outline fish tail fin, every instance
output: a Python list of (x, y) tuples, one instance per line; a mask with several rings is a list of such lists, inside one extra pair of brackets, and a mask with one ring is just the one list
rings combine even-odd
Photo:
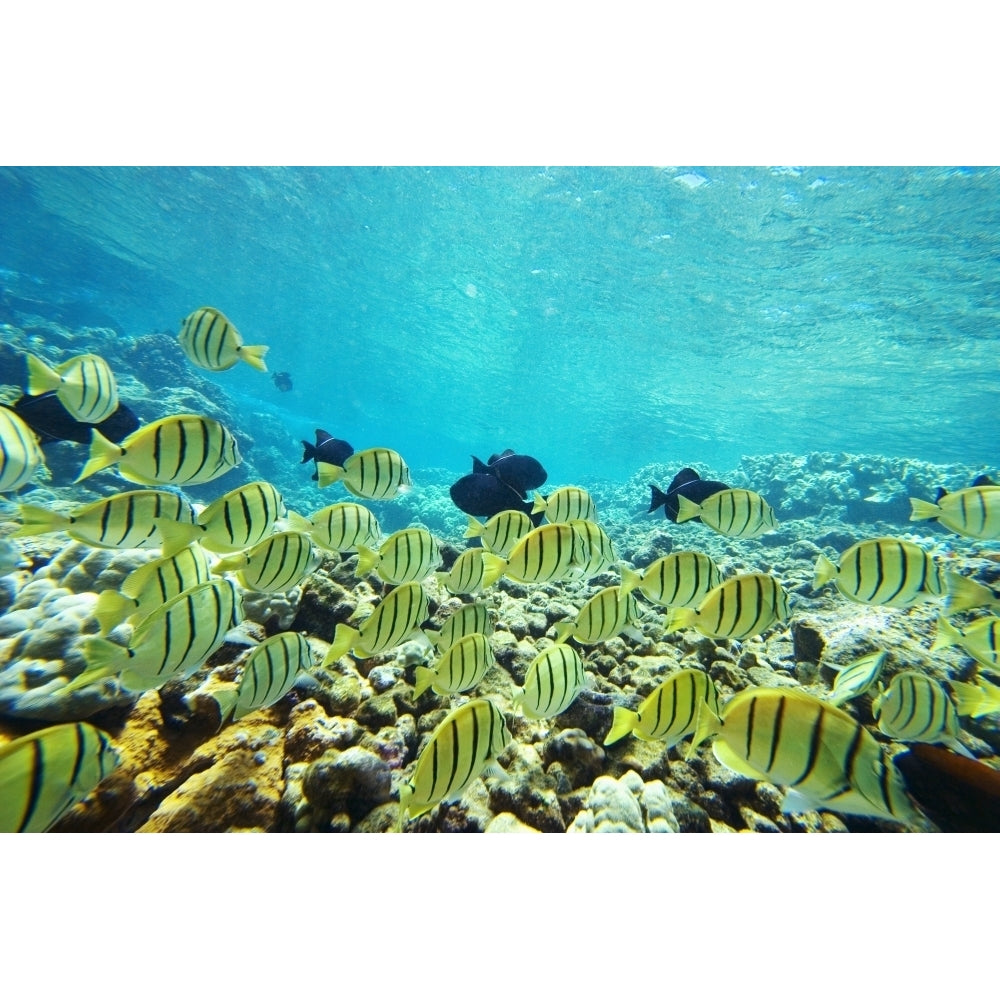
[(431, 685), (437, 677), (436, 672), (429, 667), (423, 666), (417, 666), (415, 669), (415, 679), (413, 695), (414, 700), (420, 697)]
[(948, 594), (946, 604), (948, 616), (979, 607), (995, 607), (1000, 606), (1000, 600), (990, 588), (962, 575), (950, 571), (945, 574)]
[(366, 576), (372, 571), (379, 559), (379, 553), (366, 546), (358, 544), (358, 555), (355, 576), (360, 577)]
[(620, 564), (621, 581), (619, 590), (622, 600), (642, 583), (642, 576), (636, 571), (624, 564)]
[(220, 715), (220, 723), (224, 724), (232, 714), (232, 721), (236, 721), (243, 716), (239, 716), (235, 715), (234, 711), (238, 701), (238, 689), (235, 687), (220, 687), (208, 693), (211, 698), (216, 702), (219, 707)]
[(545, 512), (547, 508), (547, 503), (540, 493), (536, 492), (534, 502), (530, 514), (536, 514)]
[(34, 396), (57, 389), (62, 385), (62, 377), (55, 371), (39, 358), (32, 354), (27, 354), (28, 384), (28, 395)]
[(676, 522), (679, 524), (696, 517), (700, 516), (701, 506), (695, 503), (681, 494), (678, 494), (678, 512)]
[(117, 591), (108, 589), (101, 592), (96, 603), (93, 615), (100, 625), (100, 637), (104, 637), (113, 629), (127, 618), (129, 614), (135, 611), (138, 603), (133, 599), (125, 596)]
[(63, 515), (36, 504), (21, 504), (20, 509), (21, 526), (10, 537), (21, 537), (45, 534), (63, 530), (72, 524), (72, 518)]
[(126, 648), (102, 638), (88, 638), (79, 644), (86, 666), (85, 670), (60, 690), (63, 695), (105, 678), (119, 673), (127, 666), (130, 655)]
[(76, 484), (96, 473), (118, 462), (125, 454), (125, 449), (105, 438), (95, 427), (92, 434), (89, 458), (83, 469), (73, 483)]
[(413, 786), (408, 782), (401, 785), (399, 789), (399, 811), (395, 831), (401, 833), (403, 829), (409, 803), (413, 795)]
[(310, 519), (293, 511), (288, 511), (286, 515), (290, 529), (306, 534), (312, 534), (314, 527)]
[(555, 624), (555, 643), (563, 643), (572, 635), (575, 625), (574, 621), (563, 621)]
[(696, 617), (696, 610), (684, 607), (678, 607), (674, 608), (670, 608), (664, 620), (664, 629), (666, 633), (675, 631), (692, 626)]
[(322, 489), (341, 479), (344, 473), (343, 467), (323, 462), (317, 462), (317, 475), (318, 487)]
[(266, 373), (268, 370), (263, 359), (269, 349), (269, 345), (247, 345), (243, 344), (238, 348), (238, 352), (241, 358), (245, 361), (252, 367), (259, 371)]
[(839, 570), (831, 560), (821, 553), (817, 559), (814, 570), (814, 577), (812, 588), (816, 590), (835, 578)]
[(721, 732), (722, 723), (720, 718), (703, 700), (698, 702), (695, 730), (684, 759), (689, 760), (693, 755), (695, 750), (707, 739)]
[(639, 715), (633, 711), (617, 706), (614, 709), (612, 725), (603, 742), (603, 746), (608, 746), (620, 740), (624, 737), (632, 733), (639, 721)]
[(983, 692), (977, 685), (951, 680), (948, 683), (951, 690), (956, 711), (959, 716), (974, 716), (983, 699)]
[(236, 572), (245, 567), (247, 563), (245, 552), (236, 552), (228, 555), (216, 562), (211, 568), (212, 573), (218, 575), (227, 572)]
[(316, 450), (315, 446), (305, 440), (301, 440), (304, 450), (300, 464), (303, 464), (313, 459), (316, 454)]
[(963, 637), (957, 628), (943, 616), (939, 616), (937, 623), (937, 633), (931, 648), (931, 652), (944, 648), (960, 644)]
[(654, 484), (649, 484), (651, 491), (651, 499), (650, 506), (647, 513), (651, 513), (660, 507), (665, 505), (667, 501), (667, 495)]
[(910, 521), (917, 521), (927, 519), (936, 519), (941, 513), (941, 509), (937, 504), (914, 498), (910, 498), (911, 508)]
[(484, 573), (482, 585), (484, 589), (493, 585), (502, 576), (506, 569), (507, 565), (507, 561), (488, 551), (483, 551), (483, 557)]
[(333, 640), (327, 653), (321, 663), (321, 667), (326, 668), (338, 660), (348, 652), (360, 636), (357, 629), (342, 623), (337, 626)]
[(471, 515), (468, 516), (468, 526), (462, 537), (466, 538), (481, 537), (483, 532), (484, 525)]
[(166, 557), (171, 557), (181, 551), (198, 538), (199, 534), (204, 530), (201, 526), (191, 523), (179, 522), (166, 518), (158, 517), (153, 519), (159, 531), (161, 539), (161, 556)]

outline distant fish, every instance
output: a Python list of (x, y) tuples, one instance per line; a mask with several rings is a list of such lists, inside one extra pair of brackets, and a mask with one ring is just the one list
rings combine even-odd
[(92, 429), (96, 427), (105, 438), (117, 443), (140, 426), (139, 418), (128, 406), (120, 402), (114, 412), (101, 422), (94, 424), (77, 420), (66, 410), (55, 391), (49, 391), (38, 395), (23, 395), (9, 407), (36, 433), (42, 446), (60, 441), (70, 441), (82, 444), (90, 444)]
[(677, 522), (679, 496), (684, 496), (696, 504), (700, 504), (713, 494), (730, 488), (720, 481), (703, 480), (695, 470), (685, 467), (677, 473), (665, 493), (656, 486), (650, 483), (651, 494), (651, 503), (647, 513), (651, 513), (662, 506), (666, 519)]
[(991, 483), (987, 477), (980, 477), (972, 487), (949, 493), (942, 489), (938, 493), (935, 504), (915, 498), (910, 498), (912, 511), (910, 521), (935, 519), (943, 526), (963, 536), (980, 540), (989, 540), (1000, 538), (1000, 487)]
[(494, 515), (484, 524), (478, 521), (470, 515), (468, 519), (468, 528), (464, 534), (464, 538), (480, 538), (484, 548), (505, 559), (512, 548), (534, 525), (526, 513), (518, 510), (504, 510)]
[(492, 455), (487, 463), (483, 463), (473, 455), (473, 474), (492, 474), (520, 495), (522, 500), (526, 500), (528, 491), (539, 488), (547, 480), (547, 473), (538, 460), (530, 456), (516, 454), (512, 449), (507, 449), (501, 453)]
[(412, 582), (395, 587), (379, 604), (357, 629), (342, 623), (337, 625), (333, 641), (321, 664), (323, 668), (328, 667), (350, 651), (358, 659), (365, 659), (398, 646), (408, 638), (428, 616), (429, 606), (426, 594), (418, 582)]
[(556, 490), (544, 498), (537, 492), (531, 513), (543, 513), (550, 524), (580, 520), (598, 521), (595, 504), (587, 491), (577, 486), (566, 486)]
[(28, 354), (28, 393), (35, 396), (53, 390), (65, 408), (74, 419), (91, 424), (99, 423), (110, 417), (119, 406), (116, 380), (107, 362), (97, 355), (87, 354), (74, 357), (53, 368), (34, 355)]
[(464, 513), (473, 517), (491, 518), (505, 510), (514, 510), (530, 515), (533, 508), (532, 503), (524, 501), (518, 492), (490, 473), (471, 473), (460, 478), (450, 488), (450, 496), (456, 507)]
[(278, 390), (282, 392), (292, 391), (293, 385), (290, 373), (286, 371), (281, 372), (277, 372), (272, 375), (272, 380)]
[(223, 371), (232, 368), (238, 361), (243, 360), (259, 371), (267, 372), (263, 358), (269, 349), (266, 345), (245, 345), (237, 328), (219, 311), (211, 307), (202, 307), (189, 314), (182, 322), (178, 338), (185, 355), (197, 366), (210, 371)]
[(872, 714), (881, 732), (893, 739), (904, 742), (941, 743), (966, 756), (973, 756), (959, 741), (960, 726), (956, 709), (942, 685), (932, 678), (917, 671), (905, 670), (895, 675), (887, 688), (872, 700)]
[(410, 470), (402, 456), (394, 450), (383, 447), (374, 447), (350, 455), (341, 466), (321, 460), (317, 461), (318, 486), (324, 488), (334, 482), (341, 481), (349, 492), (362, 499), (390, 500), (411, 489)]
[[(347, 442), (333, 437), (322, 429), (316, 429), (316, 443), (313, 445), (302, 439), (304, 451), (300, 465), (312, 460), (317, 463), (322, 462), (332, 465), (343, 467), (345, 462), (354, 452), (353, 447)], [(315, 470), (312, 476), (314, 480), (318, 480), (318, 474)]]
[(755, 538), (775, 528), (777, 524), (773, 509), (761, 495), (752, 490), (740, 489), (726, 489), (714, 493), (704, 501), (696, 503), (682, 494), (678, 497), (678, 514), (676, 520), (678, 524), (700, 517), (701, 521), (718, 533), (733, 538)]
[(568, 708), (588, 683), (582, 659), (578, 651), (560, 640), (534, 657), (527, 669), (523, 688), (513, 688), (513, 706), (520, 709), (526, 717), (533, 719), (546, 719), (559, 715)]
[(489, 638), (481, 633), (475, 633), (463, 637), (450, 646), (438, 659), (433, 666), (416, 666), (413, 699), (419, 698), (429, 687), (441, 695), (464, 692), (477, 686), (495, 661)]
[(831, 669), (838, 670), (827, 702), (838, 707), (844, 702), (859, 696), (870, 688), (878, 678), (888, 654), (885, 650), (868, 654), (842, 667), (827, 664)]
[(12, 410), (0, 407), (0, 493), (13, 492), (30, 482), (38, 469), (44, 467), (44, 459), (35, 435), (31, 428)]

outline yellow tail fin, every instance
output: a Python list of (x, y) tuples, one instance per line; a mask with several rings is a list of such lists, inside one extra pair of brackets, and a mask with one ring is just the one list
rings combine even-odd
[(137, 602), (113, 590), (104, 590), (98, 597), (93, 614), (101, 626), (99, 633), (101, 637), (105, 636), (113, 629), (123, 622), (130, 614), (136, 610)]
[(161, 556), (166, 557), (171, 557), (181, 551), (204, 533), (204, 529), (199, 525), (187, 522), (179, 522), (166, 518), (159, 517), (153, 519), (159, 531), (162, 540), (161, 545)]
[(247, 345), (243, 344), (236, 351), (242, 359), (254, 368), (262, 372), (267, 372), (267, 367), (263, 360), (264, 355), (268, 352), (270, 346), (264, 345)]
[(910, 521), (917, 521), (927, 519), (936, 519), (941, 513), (941, 509), (937, 504), (914, 498), (910, 498), (911, 510)]
[(42, 360), (31, 354), (27, 354), (28, 380), (28, 394), (33, 396), (57, 389), (62, 385), (62, 377)]
[(946, 575), (948, 598), (946, 604), (947, 612), (949, 616), (978, 607), (1000, 607), (1000, 597), (996, 596), (990, 588), (962, 575), (949, 571)]
[(816, 562), (814, 572), (814, 577), (812, 588), (816, 590), (835, 578), (838, 572), (838, 569), (833, 562), (824, 555), (820, 554)]
[(360, 633), (355, 629), (345, 624), (339, 624), (336, 629), (333, 642), (322, 662), (321, 667), (327, 667), (334, 663), (348, 652), (360, 637)]
[(697, 516), (700, 516), (701, 507), (683, 495), (678, 495), (678, 511), (676, 523), (680, 524)]
[(22, 504), (20, 508), (21, 525), (10, 537), (22, 537), (39, 535), (64, 530), (72, 524), (72, 519), (57, 513), (39, 505), (31, 504)]
[(472, 516), (469, 514), (468, 521), (468, 526), (463, 536), (464, 538), (481, 537), (484, 525)]
[(316, 462), (318, 488), (322, 489), (341, 479), (344, 473), (343, 467), (323, 462)]
[(118, 462), (126, 453), (124, 449), (108, 440), (95, 427), (92, 431), (92, 440), (88, 462), (73, 483), (78, 483), (92, 475)]
[(616, 706), (611, 727), (603, 742), (603, 746), (608, 746), (620, 740), (624, 737), (632, 733), (639, 721), (639, 715), (631, 710)]

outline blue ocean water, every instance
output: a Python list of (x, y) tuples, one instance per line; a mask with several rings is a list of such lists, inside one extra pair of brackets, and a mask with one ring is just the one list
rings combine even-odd
[(469, 470), (469, 458), (509, 447), (541, 458), (553, 483), (626, 478), (646, 463), (678, 459), (723, 471), (750, 454), (820, 451), (866, 452), (944, 462), (996, 464), (1000, 407), (1000, 169), (683, 167), (659, 168), (212, 168), (0, 168), (0, 322), (38, 313), (75, 328), (115, 325), (126, 338), (177, 328), (182, 317), (202, 304), (222, 309), (249, 342), (270, 344), (269, 370), (291, 372), (294, 389), (281, 394), (270, 378), (245, 366), (207, 377), (278, 415), (297, 439), (319, 426), (361, 448), (382, 444), (399, 450), (412, 466)]

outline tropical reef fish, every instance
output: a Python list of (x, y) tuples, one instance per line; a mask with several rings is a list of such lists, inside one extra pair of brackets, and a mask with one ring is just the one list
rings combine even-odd
[(827, 664), (832, 669), (837, 671), (831, 691), (826, 700), (832, 705), (839, 706), (869, 690), (879, 677), (888, 654), (885, 650), (874, 652), (861, 657), (842, 667)]
[(952, 680), (948, 682), (954, 696), (954, 703), (958, 715), (975, 718), (1000, 713), (1000, 687), (980, 678), (974, 684)]
[(1000, 619), (993, 614), (976, 620), (962, 630), (943, 617), (938, 617), (936, 637), (931, 647), (931, 651), (958, 645), (970, 656), (990, 671), (1000, 672)]
[(439, 652), (444, 652), (462, 638), (473, 633), (489, 634), (493, 629), (489, 607), (481, 602), (465, 604), (446, 618), (438, 630), (424, 629), (425, 636)]
[[(327, 431), (320, 429), (315, 429), (316, 441), (315, 446), (304, 440), (301, 441), (304, 450), (300, 465), (312, 461), (343, 467), (345, 462), (354, 452), (353, 447), (346, 441), (334, 438)], [(313, 480), (318, 480), (318, 472), (314, 471), (312, 476)]]
[(72, 418), (87, 424), (99, 424), (113, 415), (119, 404), (115, 378), (106, 361), (96, 355), (88, 354), (73, 357), (53, 369), (36, 356), (28, 354), (28, 394), (33, 396), (53, 391)]
[(566, 522), (576, 529), (586, 549), (586, 562), (581, 568), (581, 574), (584, 579), (589, 579), (613, 567), (617, 561), (612, 541), (603, 528), (592, 520), (576, 519)]
[(270, 535), (247, 550), (231, 554), (216, 563), (213, 569), (214, 573), (233, 572), (242, 586), (252, 591), (262, 593), (284, 593), (299, 585), (316, 567), (316, 560), (311, 541), (306, 534), (296, 531), (285, 531)]
[(379, 603), (358, 629), (342, 623), (337, 625), (333, 641), (321, 665), (326, 668), (350, 651), (357, 659), (364, 659), (396, 647), (408, 638), (428, 616), (429, 607), (427, 597), (419, 582), (411, 582), (396, 587)]
[(513, 689), (513, 704), (515, 708), (519, 707), (526, 717), (534, 719), (543, 719), (555, 717), (566, 710), (588, 683), (582, 660), (577, 650), (561, 641), (536, 654), (527, 669), (523, 687)]
[(316, 512), (308, 519), (310, 527), (306, 530), (316, 544), (329, 551), (340, 552), (356, 552), (359, 546), (374, 548), (380, 544), (381, 528), (375, 515), (364, 506), (353, 502), (342, 502), (327, 506)]
[(94, 616), (100, 625), (100, 635), (104, 636), (124, 621), (137, 624), (163, 604), (196, 585), (208, 582), (211, 578), (208, 555), (199, 545), (190, 545), (174, 555), (153, 560), (138, 567), (127, 575), (117, 590), (107, 589), (100, 593), (94, 611)]
[(170, 491), (147, 489), (116, 494), (81, 506), (64, 515), (40, 505), (24, 504), (20, 506), (21, 526), (13, 533), (15, 537), (37, 536), (61, 531), (78, 541), (98, 548), (119, 549), (160, 547), (163, 540), (160, 528), (164, 522), (194, 524), (195, 512), (190, 503), (178, 494)]
[(916, 671), (901, 671), (894, 676), (888, 687), (877, 695), (872, 701), (872, 713), (881, 732), (893, 739), (908, 742), (943, 743), (957, 752), (971, 756), (959, 739), (960, 728), (956, 709), (942, 685), (932, 678)]
[(266, 345), (245, 345), (236, 327), (219, 311), (211, 307), (202, 307), (192, 312), (182, 321), (178, 339), (185, 354), (191, 362), (201, 368), (212, 371), (229, 370), (241, 359), (259, 371), (266, 372), (267, 368), (263, 359), (269, 349)]
[(463, 637), (448, 648), (439, 658), (433, 666), (416, 666), (413, 699), (418, 698), (429, 688), (442, 695), (468, 691), (478, 685), (495, 661), (490, 641), (484, 634), (475, 633)]
[(18, 738), (0, 746), (0, 833), (43, 832), (49, 829), (72, 807), (86, 798), (120, 763), (120, 756), (104, 732), (85, 722), (73, 722), (49, 727)]
[(911, 521), (935, 519), (943, 526), (966, 537), (982, 540), (1000, 539), (1000, 486), (991, 484), (977, 485), (950, 493), (940, 489), (936, 502), (932, 503), (911, 497)]
[(97, 430), (93, 430), (89, 460), (74, 482), (78, 483), (97, 472), (117, 463), (120, 475), (127, 480), (144, 485), (195, 485), (211, 481), (239, 465), (242, 460), (235, 438), (222, 424), (208, 417), (189, 414), (181, 414), (167, 417), (146, 425), (128, 436), (118, 445), (107, 440)]
[(695, 470), (685, 467), (676, 474), (665, 493), (656, 486), (650, 483), (651, 500), (648, 514), (663, 506), (665, 518), (677, 522), (679, 496), (684, 496), (698, 506), (714, 494), (730, 488), (720, 481), (703, 480)]
[(945, 604), (948, 615), (954, 615), (975, 608), (1000, 608), (1000, 597), (988, 587), (970, 578), (954, 572), (947, 572), (946, 579), (948, 594)]
[(312, 652), (306, 637), (295, 632), (285, 631), (269, 637), (253, 648), (243, 665), (240, 682), (234, 694), (217, 692), (213, 695), (219, 700), (224, 719), (228, 713), (229, 703), (233, 702), (232, 720), (237, 721), (252, 712), (275, 704), (292, 688), (299, 673), (309, 670), (312, 665)]
[(574, 620), (561, 622), (556, 625), (556, 642), (562, 642), (571, 636), (579, 642), (590, 645), (606, 641), (627, 630), (640, 616), (634, 595), (622, 593), (618, 585), (604, 588), (585, 602)]
[(23, 395), (9, 407), (36, 433), (41, 446), (61, 441), (70, 441), (81, 444), (89, 444), (91, 440), (91, 431), (96, 427), (104, 437), (113, 442), (118, 442), (141, 426), (138, 417), (128, 406), (120, 402), (114, 412), (104, 420), (94, 424), (75, 419), (66, 409), (53, 390), (39, 395)]
[(525, 512), (518, 510), (510, 509), (500, 511), (483, 524), (470, 515), (468, 519), (468, 527), (464, 534), (464, 538), (480, 538), (484, 548), (505, 559), (515, 544), (535, 526)]
[(400, 808), (397, 829), (401, 831), (407, 818), (416, 819), (440, 803), (457, 801), (475, 778), (488, 769), (499, 768), (495, 759), (511, 741), (512, 737), (502, 714), (492, 702), (485, 698), (471, 700), (448, 714), (436, 728), (418, 757), (411, 777), (401, 785), (399, 795)]
[(542, 525), (527, 533), (512, 549), (508, 558), (504, 560), (490, 553), (483, 554), (489, 573), (496, 573), (498, 568), (501, 573), (520, 583), (539, 583), (562, 580), (575, 571), (578, 575), (589, 559), (585, 541), (571, 524), (561, 522)]
[(737, 693), (717, 714), (701, 704), (690, 753), (707, 738), (715, 737), (712, 750), (720, 763), (742, 775), (789, 788), (782, 803), (782, 811), (795, 812), (823, 809), (841, 813), (874, 817), (910, 825), (920, 824), (920, 817), (908, 799), (903, 782), (893, 763), (885, 758), (879, 742), (864, 727), (840, 708), (793, 688), (750, 687)]
[(610, 745), (629, 735), (648, 741), (663, 741), (669, 749), (694, 732), (697, 719), (698, 706), (704, 701), (715, 715), (719, 714), (718, 693), (714, 682), (705, 670), (685, 668), (672, 674), (652, 691), (639, 706), (638, 713), (616, 705), (611, 727), (603, 742), (604, 747)]
[(450, 570), (439, 572), (437, 576), (442, 585), (452, 594), (474, 594), (493, 585), (499, 575), (495, 566), (491, 567), (489, 573), (485, 564), (483, 548), (471, 548), (462, 552), (455, 561)]
[(764, 498), (754, 491), (742, 489), (726, 489), (714, 493), (701, 503), (696, 503), (682, 494), (678, 494), (678, 513), (675, 521), (679, 524), (697, 517), (718, 533), (728, 537), (743, 538), (755, 538), (775, 528), (777, 523), (773, 510)]
[(88, 668), (61, 690), (65, 694), (112, 675), (119, 675), (120, 686), (126, 691), (137, 692), (158, 688), (171, 679), (187, 677), (205, 662), (225, 641), (227, 633), (243, 619), (242, 597), (231, 580), (221, 579), (196, 585), (161, 605), (137, 626), (125, 647), (103, 638), (84, 639), (80, 645)]
[(293, 390), (293, 385), (290, 373), (286, 371), (272, 373), (272, 380), (277, 389), (282, 392), (287, 392)]
[(521, 499), (520, 494), (494, 475), (487, 473), (473, 473), (462, 477), (452, 484), (449, 491), (452, 501), (458, 509), (470, 516), (491, 518), (504, 511), (512, 510), (528, 514), (532, 511), (532, 503)]
[(657, 559), (641, 574), (627, 566), (621, 566), (622, 588), (624, 594), (636, 589), (654, 603), (662, 606), (696, 608), (712, 589), (722, 583), (722, 574), (710, 556), (694, 551), (680, 551)]
[(43, 455), (35, 434), (16, 413), (6, 408), (0, 408), (0, 493), (15, 491), (30, 482), (39, 468), (45, 468)]
[(341, 466), (317, 461), (318, 484), (321, 489), (333, 483), (342, 480), (346, 489), (354, 495), (363, 499), (388, 500), (408, 491), (411, 487), (410, 470), (400, 454), (388, 448), (376, 447), (352, 454)]
[(492, 474), (518, 494), (522, 500), (526, 500), (528, 491), (541, 487), (547, 479), (547, 472), (536, 459), (530, 456), (516, 454), (512, 449), (507, 449), (501, 453), (491, 455), (487, 463), (483, 463), (473, 455), (473, 474)]
[(597, 521), (596, 507), (587, 490), (574, 486), (566, 486), (555, 490), (546, 498), (537, 493), (531, 512), (535, 514), (543, 514), (550, 524), (561, 523), (577, 520)]
[(385, 583), (400, 584), (421, 580), (442, 563), (439, 544), (429, 531), (422, 527), (409, 527), (393, 533), (381, 545), (377, 552), (363, 545), (359, 546), (355, 576), (362, 577), (374, 570)]
[(941, 598), (946, 594), (946, 580), (942, 571), (929, 554), (914, 543), (894, 538), (884, 537), (857, 542), (841, 554), (839, 567), (822, 554), (816, 560), (813, 589), (818, 589), (832, 580), (842, 595), (857, 603), (890, 607), (907, 607)]
[(208, 551), (222, 554), (241, 551), (258, 543), (272, 533), (278, 520), (287, 513), (282, 494), (267, 481), (254, 481), (229, 491), (206, 506), (196, 517), (193, 523), (160, 524), (164, 555), (172, 555), (196, 540)]
[(740, 640), (759, 635), (776, 623), (786, 620), (789, 615), (788, 595), (780, 583), (774, 577), (767, 574), (752, 573), (735, 576), (711, 590), (696, 609), (681, 607), (671, 609), (665, 619), (665, 628), (668, 632), (691, 626), (709, 638), (726, 638)]

